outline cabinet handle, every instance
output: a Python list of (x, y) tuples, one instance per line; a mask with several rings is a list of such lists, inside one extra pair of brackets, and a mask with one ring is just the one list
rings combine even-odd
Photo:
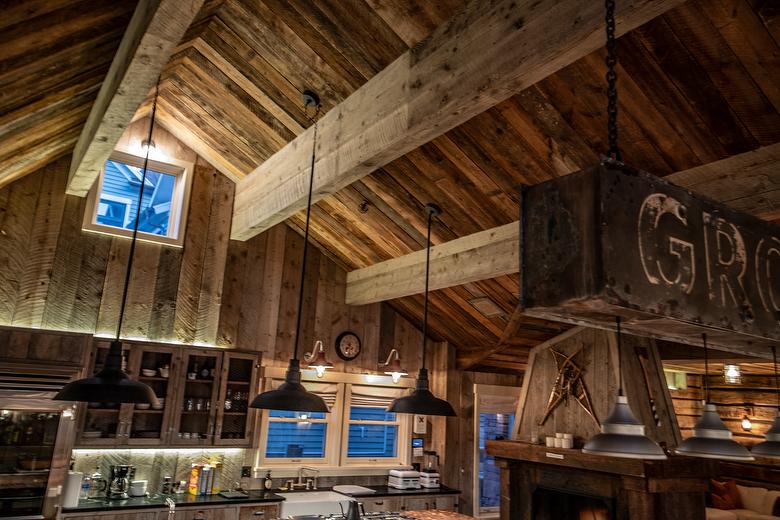
[(203, 511), (197, 511), (194, 516), (194, 520), (207, 520), (207, 516), (205, 512)]
[(255, 516), (264, 516), (265, 512), (263, 511), (256, 511), (252, 514)]

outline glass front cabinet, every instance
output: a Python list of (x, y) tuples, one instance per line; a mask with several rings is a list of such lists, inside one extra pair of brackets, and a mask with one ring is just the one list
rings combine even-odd
[[(89, 403), (81, 409), (77, 446), (83, 447), (154, 446), (177, 446), (186, 447), (219, 446), (252, 447), (253, 433), (257, 417), (256, 412), (248, 408), (248, 403), (259, 390), (259, 375), (260, 357), (258, 353), (223, 349), (136, 342), (124, 342), (123, 365), (130, 376), (151, 386), (158, 398), (158, 405)], [(109, 345), (109, 340), (97, 340), (91, 356), (91, 367), (94, 373), (102, 368)]]

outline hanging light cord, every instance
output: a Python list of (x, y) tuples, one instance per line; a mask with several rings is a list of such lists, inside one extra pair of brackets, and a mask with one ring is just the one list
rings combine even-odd
[(617, 355), (619, 378), (619, 388), (618, 395), (623, 397), (623, 384), (622, 361), (622, 343), (621, 324), (621, 320), (620, 316), (616, 316), (617, 347)]
[(299, 298), (296, 322), (294, 349), (293, 359), (298, 359), (299, 340), (302, 321), (302, 309), (305, 295), (304, 290), (309, 241), (310, 222), (314, 179), (314, 169), (316, 154), (317, 130), (317, 123), (315, 119), (319, 111), (320, 107), (318, 103), (315, 109), (315, 114), (309, 119), (313, 121), (313, 143), (311, 157), (309, 186), (304, 234), (304, 245), (302, 257), (302, 264), (299, 288)]
[(707, 337), (706, 333), (702, 333), (702, 337), (704, 350), (705, 368), (704, 384), (705, 392), (705, 399), (708, 404), (710, 401), (710, 395), (708, 379), (709, 371), (708, 349), (707, 342)]
[(618, 108), (617, 76), (616, 67), (618, 61), (617, 54), (617, 44), (615, 34), (615, 0), (605, 0), (606, 14), (605, 18), (606, 24), (606, 43), (607, 55), (606, 60), (607, 70), (606, 77), (608, 88), (608, 103), (607, 107), (608, 119), (608, 156), (612, 159), (618, 161), (622, 159), (618, 145), (618, 128), (617, 124)]
[(432, 221), (434, 214), (433, 210), (428, 212), (427, 229), (426, 254), (426, 260), (424, 298), (423, 336), (422, 361), (422, 369), (426, 368), (425, 367), (427, 340), (428, 308), (429, 304), (429, 278), (430, 258), (431, 236)]
[[(140, 220), (143, 198), (147, 176), (147, 171), (151, 146), (148, 146), (144, 158), (138, 204), (129, 253), (121, 302), (119, 312), (119, 317), (116, 329), (115, 339), (119, 341), (121, 333), (131, 277)], [(147, 142), (152, 144), (152, 138), (156, 114), (157, 103), (159, 92), (160, 77), (158, 77), (155, 91), (150, 120)]]

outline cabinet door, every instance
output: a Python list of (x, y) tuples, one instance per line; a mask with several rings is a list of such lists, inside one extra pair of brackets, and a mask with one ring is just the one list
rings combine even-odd
[(457, 511), (457, 497), (450, 495), (441, 495), (433, 498), (432, 505), (432, 509), (442, 510), (447, 511)]
[(240, 446), (251, 447), (255, 440), (254, 430), (257, 419), (256, 410), (249, 408), (248, 404), (258, 392), (259, 356), (253, 353), (225, 352), (223, 358), (219, 397), (217, 403), (217, 410), (215, 444), (223, 446)]
[(136, 510), (135, 512), (119, 513), (106, 513), (102, 512), (96, 513), (65, 513), (61, 515), (61, 520), (160, 520), (158, 516), (157, 510), (147, 511), (140, 511)]
[(182, 359), (175, 376), (179, 389), (174, 406), (174, 423), (169, 444), (183, 446), (208, 446), (213, 444), (215, 429), (216, 406), (219, 393), (219, 381), (222, 365), (222, 352), (184, 347), (182, 351)]
[[(99, 446), (104, 447), (123, 445), (125, 432), (128, 428), (124, 418), (132, 405), (123, 405), (111, 403), (99, 403), (95, 402), (86, 404), (82, 409), (80, 425), (76, 445), (81, 446)], [(111, 340), (98, 340), (95, 345), (90, 355), (91, 374), (95, 373), (102, 369)], [(123, 350), (124, 359), (128, 358), (129, 350)]]
[(146, 405), (136, 405), (129, 407), (123, 422), (127, 423), (124, 443), (128, 445), (145, 446), (159, 446), (168, 442), (174, 406), (173, 397), (175, 387), (172, 369), (175, 369), (178, 347), (142, 344), (133, 345), (128, 367), (128, 371), (131, 376), (148, 385), (153, 389), (161, 404), (157, 408)]
[(239, 507), (239, 520), (275, 520), (279, 518), (280, 510), (279, 503), (263, 504), (259, 504)]
[(433, 502), (436, 497), (430, 496), (431, 497), (425, 496), (423, 497), (407, 497), (403, 498), (402, 511), (423, 511), (433, 509)]
[(360, 503), (362, 503), (366, 513), (375, 512), (396, 512), (401, 510), (401, 499), (393, 497), (361, 497), (357, 499)]
[(163, 511), (159, 512), (156, 520), (238, 520), (238, 507), (234, 506), (220, 507), (212, 507), (199, 508), (195, 507), (189, 507), (183, 508), (177, 507), (173, 515), (170, 515), (168, 511)]

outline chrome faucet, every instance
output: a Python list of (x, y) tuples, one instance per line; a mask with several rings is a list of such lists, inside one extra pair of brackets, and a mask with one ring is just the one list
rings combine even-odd
[[(298, 481), (297, 486), (306, 487), (304, 488), (317, 490), (317, 482), (319, 471), (317, 468), (303, 466), (299, 468), (298, 475)], [(313, 479), (307, 479), (305, 484), (303, 480), (306, 472), (309, 472)]]

